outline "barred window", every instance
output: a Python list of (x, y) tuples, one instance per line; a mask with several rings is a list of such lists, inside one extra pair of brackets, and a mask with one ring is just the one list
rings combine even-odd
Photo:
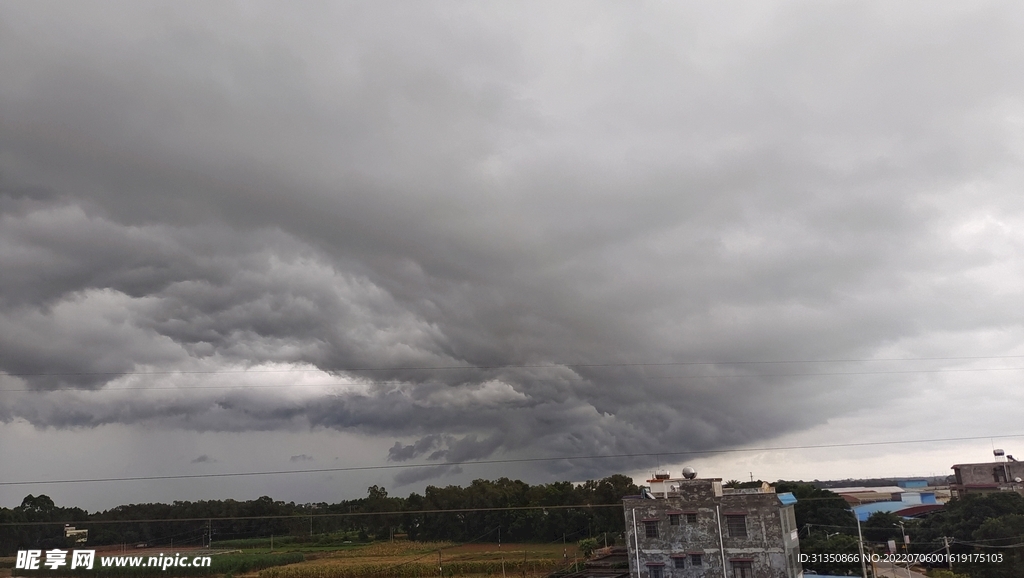
[(690, 561), (692, 566), (698, 567), (702, 566), (702, 554), (690, 554)]
[(669, 522), (670, 526), (676, 526), (680, 525), (680, 515), (678, 514), (669, 514)]
[(689, 524), (696, 524), (697, 520), (697, 514), (695, 513), (687, 513), (686, 516), (686, 523)]
[(654, 521), (644, 521), (645, 531), (645, 536), (648, 538), (659, 538), (658, 526), (658, 522)]
[(752, 562), (748, 561), (732, 561), (733, 578), (753, 578)]
[(726, 515), (728, 535), (735, 538), (743, 538), (747, 537), (746, 519), (746, 515)]
[(648, 566), (649, 578), (663, 578), (663, 566)]

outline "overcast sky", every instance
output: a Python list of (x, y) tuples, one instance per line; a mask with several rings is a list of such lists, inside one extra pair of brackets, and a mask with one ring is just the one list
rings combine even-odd
[[(820, 478), (947, 474), (952, 463), (990, 460), (992, 446), (1024, 455), (1024, 319), (1024, 7), (1008, 2), (503, 3), (3, 2), (0, 8), (0, 482), (418, 464), (432, 467), (176, 481), (0, 485), (0, 506), (13, 507), (29, 492), (93, 510), (130, 502), (259, 497), (304, 502), (360, 498), (374, 482), (396, 495), (478, 478), (519, 477), (532, 483), (593, 478), (695, 464), (702, 475), (729, 478)], [(976, 439), (899, 445), (733, 452), (725, 450), (939, 438)], [(452, 462), (570, 457), (578, 459), (475, 465)], [(579, 457), (714, 450), (697, 456)]]

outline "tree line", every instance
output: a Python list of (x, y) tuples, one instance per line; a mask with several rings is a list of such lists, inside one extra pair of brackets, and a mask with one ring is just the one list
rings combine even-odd
[[(383, 486), (370, 486), (366, 497), (334, 503), (297, 503), (277, 501), (265, 496), (249, 501), (224, 500), (184, 501), (124, 505), (91, 514), (78, 507), (59, 507), (47, 495), (28, 496), (16, 508), (0, 508), (0, 556), (20, 549), (66, 547), (72, 545), (64, 537), (64, 524), (89, 530), (88, 546), (120, 545), (156, 547), (206, 545), (213, 542), (275, 536), (303, 540), (322, 540), (326, 535), (368, 541), (404, 534), (410, 540), (463, 542), (475, 540), (490, 541), (547, 542), (562, 539), (573, 542), (590, 537), (615, 536), (624, 532), (624, 518), (621, 508), (592, 506), (621, 503), (622, 497), (639, 493), (639, 489), (628, 476), (618, 474), (582, 483), (562, 482), (532, 485), (516, 479), (476, 480), (467, 486), (427, 487), (422, 495), (414, 492), (407, 497), (391, 497)], [(476, 509), (473, 513), (450, 510)]]

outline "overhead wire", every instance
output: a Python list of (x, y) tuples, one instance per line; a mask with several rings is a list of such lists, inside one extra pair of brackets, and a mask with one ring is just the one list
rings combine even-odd
[[(168, 522), (194, 522), (281, 519), (307, 520), (311, 518), (336, 518), (392, 515), (396, 516), (434, 514), (452, 514), (478, 512), (584, 509), (615, 507), (622, 508), (622, 502), (610, 504), (552, 505), (489, 507), (447, 509), (362, 512), (344, 512), (315, 514), (311, 513), (271, 515), (171, 518), (73, 520), (75, 524), (83, 525), (88, 524), (161, 523)], [(0, 523), (0, 527), (5, 526), (35, 526), (61, 524), (65, 524), (69, 521), (6, 522)]]
[(911, 440), (897, 440), (824, 444), (804, 444), (800, 445), (677, 451), (671, 452), (646, 452), (524, 458), (514, 458), (483, 460), (470, 460), (408, 464), (387, 464), (325, 468), (194, 474), (188, 474), (47, 480), (0, 481), (0, 486), (59, 484), (140, 481), (214, 478), (344, 472), (419, 468), (547, 462), (573, 460), (616, 459), (642, 457), (663, 457), (751, 452), (827, 449), (925, 443), (939, 443), (1000, 438), (1024, 438), (1024, 433), (1014, 433)]

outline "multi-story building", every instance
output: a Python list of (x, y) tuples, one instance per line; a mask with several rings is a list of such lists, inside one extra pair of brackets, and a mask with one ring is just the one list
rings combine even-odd
[(999, 491), (1014, 491), (1024, 494), (1024, 484), (1022, 480), (1024, 476), (1024, 462), (1017, 461), (1011, 456), (1004, 454), (1003, 450), (998, 449), (993, 452), (996, 461), (983, 463), (957, 464), (952, 466), (954, 473), (954, 482), (949, 485), (954, 496), (962, 498), (968, 494), (983, 493)]
[(671, 478), (666, 474), (656, 475), (643, 495), (624, 497), (627, 547), (630, 559), (630, 575), (635, 578), (696, 578), (700, 577), (747, 578), (797, 578), (801, 576), (798, 536), (793, 506), (796, 501), (792, 494), (776, 494), (774, 488), (766, 484), (752, 489), (725, 489), (720, 478), (696, 479), (693, 470), (686, 469), (683, 478)]

